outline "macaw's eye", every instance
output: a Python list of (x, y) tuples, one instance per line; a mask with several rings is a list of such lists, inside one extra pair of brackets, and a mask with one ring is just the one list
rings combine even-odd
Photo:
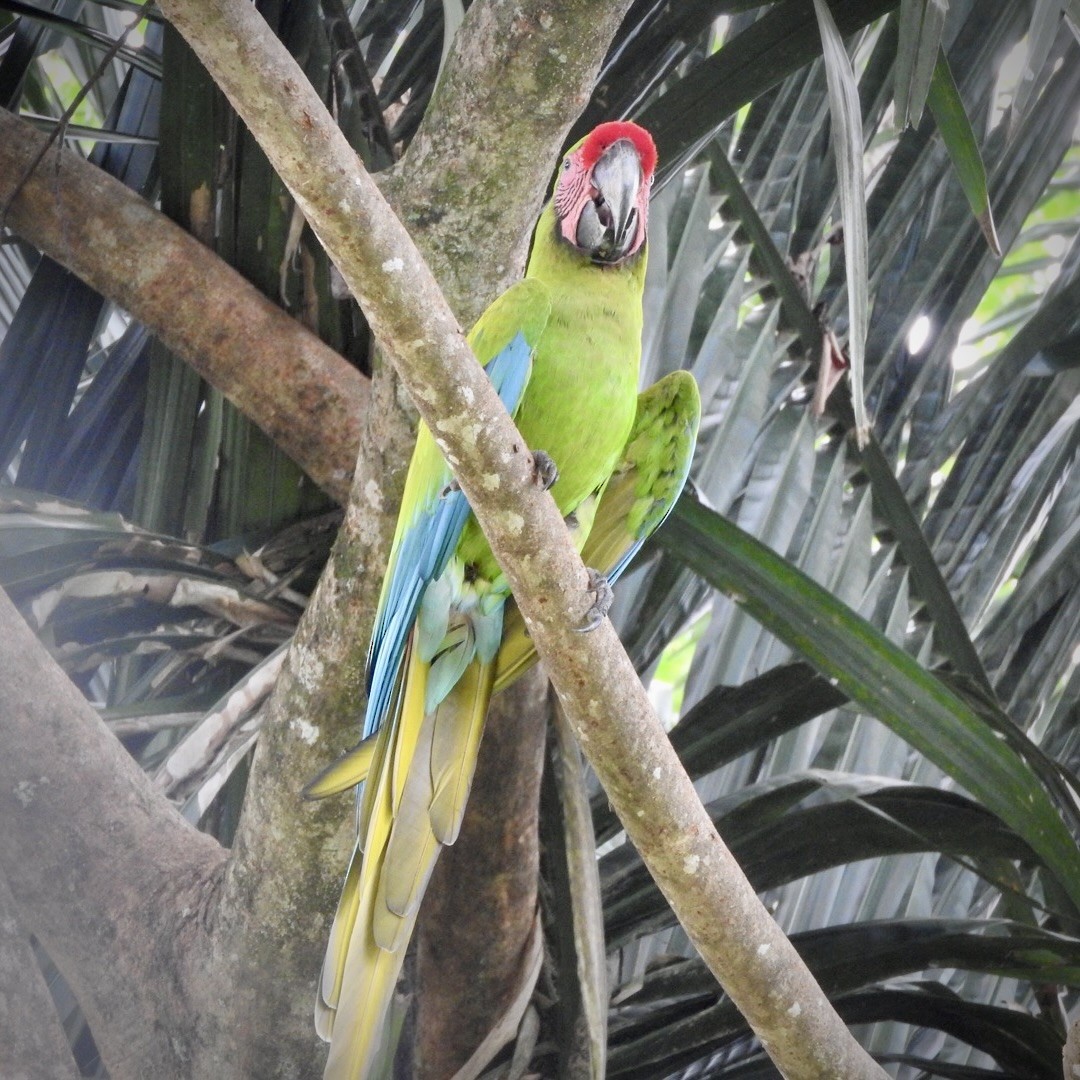
[(562, 166), (563, 171), (569, 170), (571, 163), (569, 158), (564, 159)]

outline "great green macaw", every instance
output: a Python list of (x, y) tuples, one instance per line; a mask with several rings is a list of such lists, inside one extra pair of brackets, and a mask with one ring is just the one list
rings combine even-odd
[[(381, 594), (368, 663), (368, 700), (362, 742), (308, 786), (309, 797), (322, 797), (363, 782), (358, 805), (358, 839), (328, 943), (316, 1006), (316, 1029), (331, 1042), (326, 1078), (356, 1080), (368, 1077), (420, 903), (440, 848), (458, 837), (490, 695), (528, 668), (536, 657), (495, 559), (429, 430), (421, 423)], [(550, 202), (539, 219), (525, 278), (501, 295), (478, 320), (468, 339), (537, 460), (539, 469), (588, 564), (598, 570), (598, 619), (603, 617), (606, 581), (614, 579), (671, 507), (688, 472), (700, 407), (693, 377), (678, 371), (638, 397), (648, 200), (657, 155), (649, 134), (630, 122), (603, 123), (566, 154)]]

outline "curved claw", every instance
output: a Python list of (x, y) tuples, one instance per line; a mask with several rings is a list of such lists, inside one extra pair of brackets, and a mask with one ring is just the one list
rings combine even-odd
[(589, 580), (588, 588), (594, 598), (594, 602), (587, 613), (584, 625), (576, 628), (578, 632), (585, 633), (595, 630), (605, 619), (612, 605), (614, 598), (613, 590), (607, 578), (600, 572), (591, 568), (587, 568)]
[(545, 451), (538, 450), (533, 452), (533, 470), (535, 482), (544, 490), (549, 490), (558, 479), (559, 471), (553, 459)]

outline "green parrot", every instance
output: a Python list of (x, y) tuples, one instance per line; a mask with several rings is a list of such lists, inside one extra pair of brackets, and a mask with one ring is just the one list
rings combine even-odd
[[(421, 423), (381, 594), (368, 661), (368, 701), (361, 744), (310, 784), (305, 794), (317, 799), (362, 783), (358, 800), (358, 838), (328, 942), (316, 1005), (316, 1029), (331, 1043), (326, 1078), (356, 1080), (369, 1076), (422, 897), (440, 849), (458, 837), (490, 697), (529, 667), (536, 657), (500, 569), (429, 429)], [(686, 478), (701, 408), (692, 376), (678, 371), (638, 397), (648, 204), (657, 155), (650, 135), (634, 123), (612, 121), (596, 128), (565, 155), (552, 197), (538, 221), (525, 278), (500, 296), (480, 318), (467, 338), (535, 456), (538, 477), (550, 490), (593, 574), (597, 605), (584, 630), (601, 621), (610, 603), (609, 585), (672, 506)]]

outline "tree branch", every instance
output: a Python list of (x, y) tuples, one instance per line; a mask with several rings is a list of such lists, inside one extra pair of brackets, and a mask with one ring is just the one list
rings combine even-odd
[(25, 180), (7, 218), (13, 230), (151, 328), (171, 348), (257, 424), (325, 490), (342, 502), (348, 494), (360, 433), (360, 419), (369, 399), (369, 381), (291, 316), (271, 302), (226, 263), (119, 182), (66, 148), (26, 175), (47, 138), (10, 113), (0, 110), (0, 204)]
[(627, 830), (697, 948), (757, 1032), (780, 1069), (790, 1076), (880, 1077), (884, 1074), (849, 1035), (797, 954), (761, 904), (712, 825), (676, 756), (610, 623), (584, 637), (576, 632), (590, 604), (586, 576), (553, 500), (532, 482), (530, 455), (474, 357), (419, 253), (290, 57), (244, 0), (167, 0), (162, 9), (192, 45), (268, 155), (359, 300), (377, 336), (446, 453), (508, 579), (575, 732)]
[(1070, 1025), (1066, 1041), (1063, 1050), (1063, 1077), (1067, 1080), (1076, 1080), (1080, 1075), (1080, 1019)]
[(143, 773), (32, 633), (4, 592), (0, 591), (0, 819), (0, 869), (14, 895), (23, 929), (39, 939), (76, 994), (113, 1078), (185, 1075), (184, 1060), (189, 1050), (180, 1039), (161, 1038), (163, 1025), (178, 1033), (191, 1024), (191, 1000), (186, 996), (185, 945), (202, 932), (201, 916), (226, 857), (216, 841), (195, 831), (153, 789)]

